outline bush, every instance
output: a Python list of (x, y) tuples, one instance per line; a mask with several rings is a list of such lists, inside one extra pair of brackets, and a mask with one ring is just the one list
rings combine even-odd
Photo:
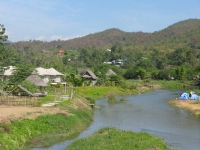
[(91, 104), (95, 104), (95, 99), (94, 99), (90, 97), (86, 97), (86, 98), (90, 103)]

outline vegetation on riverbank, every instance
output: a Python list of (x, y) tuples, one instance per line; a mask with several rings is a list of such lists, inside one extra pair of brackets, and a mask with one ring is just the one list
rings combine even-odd
[[(141, 81), (133, 80), (135, 81), (129, 80), (127, 84), (128, 86), (133, 88), (109, 87), (75, 87), (74, 94), (76, 98), (79, 98), (80, 103), (78, 104), (73, 103), (73, 100), (68, 101), (58, 104), (57, 106), (64, 110), (66, 109), (69, 114), (64, 114), (48, 115), (42, 116), (42, 114), (34, 120), (28, 119), (24, 119), (20, 121), (11, 121), (11, 124), (0, 124), (0, 139), (1, 137), (0, 145), (1, 143), (0, 149), (27, 149), (31, 147), (46, 147), (56, 143), (64, 140), (78, 134), (87, 128), (92, 121), (93, 114), (91, 108), (86, 104), (94, 104), (96, 99), (99, 99), (105, 97), (112, 99), (116, 96), (121, 95), (126, 95), (133, 94), (142, 93), (154, 90), (160, 88), (165, 88), (167, 85), (172, 86), (182, 84), (178, 81), (166, 81), (161, 87), (162, 81), (152, 81), (151, 80), (149, 84), (145, 84)], [(48, 97), (40, 98), (41, 103), (53, 102), (55, 96), (52, 92)], [(125, 131), (116, 131), (123, 133)], [(83, 107), (84, 104), (87, 107)]]
[(107, 127), (101, 129), (97, 132), (85, 138), (80, 139), (74, 142), (66, 148), (69, 150), (80, 150), (84, 149), (95, 150), (107, 150), (111, 149), (120, 150), (127, 150), (131, 149), (138, 150), (153, 149), (166, 150), (167, 148), (166, 144), (160, 139), (147, 133), (135, 133), (131, 131), (124, 131), (113, 128)]
[(76, 87), (75, 89), (75, 93), (82, 95), (86, 97), (90, 97), (94, 99), (98, 99), (106, 97), (109, 97), (107, 96), (111, 94), (109, 93), (112, 93), (116, 95), (116, 96), (119, 95), (123, 95), (136, 94), (137, 92), (138, 91), (134, 88), (126, 89), (119, 87), (109, 86), (111, 87), (106, 87), (100, 86), (102, 87)]
[(71, 107), (63, 106), (61, 106), (61, 109), (66, 109), (66, 113), (60, 113), (53, 115), (42, 115), (38, 117), (34, 120), (30, 119), (24, 119), (20, 121), (19, 120), (11, 121), (11, 124), (0, 124), (0, 149), (5, 150), (9, 150), (30, 149), (30, 147), (46, 147), (71, 137), (76, 134), (78, 134), (85, 130), (92, 121), (93, 115), (92, 109), (88, 107), (79, 106), (77, 103), (75, 108)]

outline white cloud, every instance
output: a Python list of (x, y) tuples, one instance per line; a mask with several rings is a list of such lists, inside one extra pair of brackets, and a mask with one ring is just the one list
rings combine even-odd
[(43, 36), (39, 36), (41, 37), (37, 37), (36, 40), (43, 41), (45, 40), (45, 37)]
[(49, 40), (51, 41), (60, 39), (61, 40), (67, 40), (79, 37), (83, 37), (81, 35), (77, 35), (72, 37), (65, 37), (61, 35), (55, 35), (51, 36)]

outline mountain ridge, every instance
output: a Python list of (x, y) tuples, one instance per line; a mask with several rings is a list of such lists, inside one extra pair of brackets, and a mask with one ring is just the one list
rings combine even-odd
[[(153, 32), (154, 33), (147, 33), (139, 31), (140, 32), (126, 32), (117, 28), (112, 28), (102, 31), (86, 35), (86, 36), (76, 38), (68, 40), (61, 40), (46, 42), (34, 40), (27, 42), (29, 41), (22, 41), (16, 42), (11, 44), (14, 49), (25, 50), (23, 49), (32, 50), (39, 50), (45, 49), (49, 50), (62, 49), (67, 49), (76, 50), (82, 47), (91, 48), (91, 47), (108, 48), (114, 46), (112, 45), (128, 46), (132, 46), (144, 44), (151, 44), (151, 47), (157, 43), (160, 45), (158, 42), (164, 43), (168, 42), (169, 43), (173, 43), (173, 39), (177, 40), (176, 41), (177, 46), (184, 45), (185, 44), (183, 44), (186, 40), (185, 45), (187, 45), (193, 41), (197, 41), (200, 39), (199, 35), (200, 31), (200, 19), (190, 19), (186, 20), (180, 21), (169, 26), (161, 30)], [(175, 44), (170, 44), (172, 49), (176, 45)]]

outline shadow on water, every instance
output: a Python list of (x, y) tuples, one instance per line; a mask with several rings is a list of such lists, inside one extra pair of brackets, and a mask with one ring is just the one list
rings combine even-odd
[[(108, 99), (104, 99), (96, 101), (96, 104), (100, 109), (95, 110), (94, 115), (94, 120), (90, 127), (79, 135), (76, 139), (80, 138), (85, 137), (92, 134), (98, 130), (103, 127), (115, 127), (122, 130), (130, 130), (136, 132), (147, 132), (163, 139), (171, 149), (172, 148), (183, 150), (196, 150), (200, 148), (200, 118), (196, 117), (190, 113), (181, 109), (169, 106), (167, 102), (172, 99), (176, 98), (182, 90), (157, 90), (157, 91), (144, 94), (136, 95), (130, 95), (125, 97), (126, 100), (120, 103), (112, 104), (108, 104)], [(66, 149), (67, 145), (74, 141), (72, 140), (68, 140), (52, 147), (48, 148), (48, 150), (62, 150)], [(36, 149), (31, 150), (47, 150), (45, 149)], [(120, 97), (117, 98), (119, 101)]]

